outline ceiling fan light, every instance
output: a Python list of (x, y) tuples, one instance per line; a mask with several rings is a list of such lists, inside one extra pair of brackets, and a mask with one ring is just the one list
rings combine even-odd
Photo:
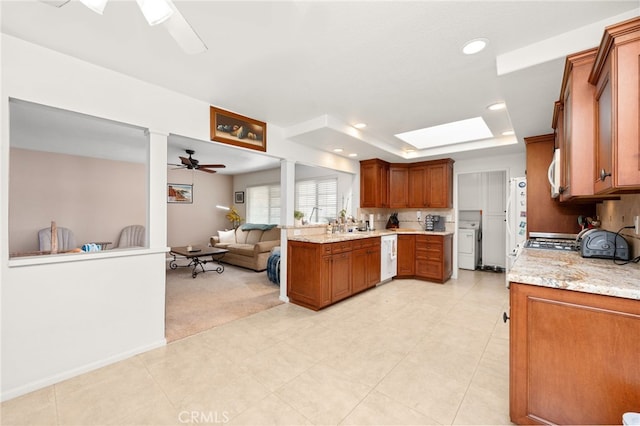
[(99, 14), (102, 15), (103, 13), (108, 0), (80, 0), (86, 7)]
[(172, 16), (174, 12), (172, 5), (166, 0), (136, 0), (136, 1), (149, 25), (153, 26), (162, 23)]

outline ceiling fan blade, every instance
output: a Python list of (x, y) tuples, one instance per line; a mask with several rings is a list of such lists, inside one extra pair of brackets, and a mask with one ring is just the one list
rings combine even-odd
[(69, 2), (71, 0), (38, 0), (42, 3), (47, 4), (51, 6), (56, 7), (58, 8), (63, 6)]
[(179, 158), (181, 159), (182, 164), (188, 166), (193, 167), (194, 165), (190, 159), (185, 157), (180, 156)]
[(200, 168), (202, 167), (195, 169), (197, 170), (209, 173), (217, 173), (215, 172), (217, 171), (208, 169), (204, 168)]
[(207, 47), (176, 7), (171, 0), (167, 0), (174, 11), (171, 17), (162, 23), (184, 52), (188, 54), (195, 54), (202, 53), (208, 50)]
[(205, 167), (210, 168), (226, 168), (226, 165), (222, 164), (199, 164), (200, 169), (201, 168)]

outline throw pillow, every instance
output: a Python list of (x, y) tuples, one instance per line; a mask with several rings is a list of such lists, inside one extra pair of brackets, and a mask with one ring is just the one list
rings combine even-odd
[(228, 231), (218, 231), (219, 241), (221, 243), (226, 244), (235, 243), (235, 230), (230, 230)]

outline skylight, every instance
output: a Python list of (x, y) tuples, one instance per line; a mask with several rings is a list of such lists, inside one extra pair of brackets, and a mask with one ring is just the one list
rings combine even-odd
[(424, 149), (437, 147), (471, 141), (485, 139), (493, 137), (493, 135), (486, 124), (482, 117), (473, 118), (459, 121), (397, 134), (395, 136), (404, 141), (419, 149)]

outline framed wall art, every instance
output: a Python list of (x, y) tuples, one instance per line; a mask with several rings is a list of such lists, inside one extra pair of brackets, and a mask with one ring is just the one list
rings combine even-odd
[(244, 202), (244, 192), (242, 191), (238, 192), (235, 192), (235, 204), (243, 204)]
[(193, 185), (189, 184), (173, 184), (168, 184), (167, 201), (169, 203), (193, 203)]
[(267, 130), (266, 123), (211, 106), (210, 111), (211, 140), (217, 142), (228, 144), (261, 151), (266, 151), (266, 136)]

